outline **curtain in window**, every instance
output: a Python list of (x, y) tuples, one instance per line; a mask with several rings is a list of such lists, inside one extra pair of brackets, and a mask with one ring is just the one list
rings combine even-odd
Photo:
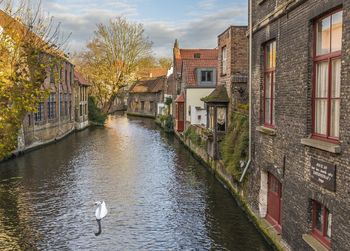
[(339, 137), (339, 132), (340, 110), (340, 89), (341, 63), (341, 59), (337, 59), (332, 61), (332, 86), (331, 107), (331, 115), (330, 136), (332, 137)]
[(224, 125), (226, 122), (226, 108), (222, 107), (218, 107), (217, 110), (217, 123), (220, 125)]
[(316, 133), (326, 135), (327, 133), (327, 111), (328, 81), (328, 62), (322, 62), (317, 65), (316, 87), (315, 104), (315, 131)]

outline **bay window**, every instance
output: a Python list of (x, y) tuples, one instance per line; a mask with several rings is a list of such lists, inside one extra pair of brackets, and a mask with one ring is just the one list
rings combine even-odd
[(314, 52), (314, 75), (313, 98), (313, 136), (332, 140), (339, 140), (340, 101), (340, 88), (341, 66), (341, 52), (342, 30), (342, 11), (336, 11), (317, 21), (315, 27), (315, 36), (316, 38)]
[(320, 203), (316, 201), (313, 201), (312, 212), (312, 233), (315, 238), (328, 248), (330, 248), (331, 240), (331, 235), (332, 215), (326, 207)]
[(265, 45), (265, 50), (264, 79), (264, 115), (263, 113), (264, 121), (264, 125), (268, 127), (274, 127), (275, 123), (275, 86), (275, 80), (276, 58), (276, 41), (272, 41)]

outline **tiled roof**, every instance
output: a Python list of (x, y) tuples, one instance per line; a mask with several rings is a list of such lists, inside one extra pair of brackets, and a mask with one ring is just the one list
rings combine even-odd
[(176, 98), (175, 102), (184, 102), (185, 101), (183, 92), (181, 95)]
[(207, 103), (227, 103), (229, 102), (229, 98), (227, 92), (226, 86), (224, 85), (218, 85), (212, 93), (208, 96), (203, 98), (202, 101), (206, 102)]
[[(199, 68), (217, 68), (218, 63), (218, 59), (206, 60), (199, 60), (194, 59), (190, 60), (184, 60), (183, 63), (182, 77), (184, 82), (188, 85), (191, 86), (197, 85), (197, 75), (196, 70)], [(216, 78), (216, 76), (213, 77)]]
[(141, 79), (150, 78), (154, 78), (162, 76), (167, 75), (168, 70), (165, 68), (144, 68), (139, 72), (139, 76)]
[(78, 82), (80, 84), (78, 85), (90, 86), (90, 84), (88, 82), (79, 72), (75, 71), (74, 72), (74, 80)]
[(166, 76), (162, 76), (158, 77), (141, 80), (132, 85), (129, 92), (132, 93), (156, 93), (161, 91), (164, 90), (166, 78)]

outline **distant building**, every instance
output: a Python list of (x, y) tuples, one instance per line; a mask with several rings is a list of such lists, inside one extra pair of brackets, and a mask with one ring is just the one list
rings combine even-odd
[(140, 80), (130, 87), (128, 99), (128, 104), (127, 113), (130, 115), (135, 115), (152, 117), (156, 117), (157, 113), (157, 104), (163, 102), (165, 83), (166, 85), (166, 76), (159, 76), (161, 77), (149, 78), (144, 80)]
[(88, 109), (88, 87), (90, 86), (86, 79), (79, 73), (76, 70), (74, 73), (74, 82), (75, 110), (75, 125), (76, 129), (80, 130), (85, 128), (89, 126)]
[(176, 39), (173, 50), (174, 66), (173, 81), (176, 81), (176, 87), (178, 95), (175, 101), (176, 107), (175, 122), (176, 120), (175, 129), (179, 132), (184, 131), (188, 125), (195, 124), (201, 125), (205, 127), (207, 122), (205, 104), (201, 99), (209, 95), (214, 90), (217, 83), (217, 75), (218, 53), (218, 49), (180, 49), (178, 42)]
[(42, 86), (50, 91), (49, 97), (38, 104), (38, 111), (35, 113), (28, 113), (23, 122), (23, 136), (20, 135), (21, 140), (19, 140), (21, 143), (18, 150), (23, 150), (54, 141), (63, 137), (75, 130), (74, 98), (74, 90), (73, 86), (74, 76), (74, 67), (67, 59), (63, 64), (57, 66), (59, 79), (54, 78), (55, 74), (49, 68), (47, 78)]

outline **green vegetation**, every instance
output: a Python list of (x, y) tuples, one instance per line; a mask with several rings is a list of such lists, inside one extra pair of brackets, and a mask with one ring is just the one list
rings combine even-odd
[(173, 132), (174, 124), (173, 119), (171, 115), (161, 115), (160, 114), (159, 119), (162, 125), (164, 125), (164, 130), (167, 132)]
[(95, 98), (90, 96), (88, 99), (89, 120), (94, 123), (100, 125), (104, 125), (105, 121), (107, 117), (107, 114), (104, 114), (102, 111), (96, 104)]
[(249, 124), (248, 118), (246, 115), (236, 112), (234, 112), (232, 116), (232, 122), (230, 127), (228, 131), (220, 145), (220, 152), (226, 168), (235, 179), (239, 180), (241, 173), (241, 161), (246, 162), (248, 157), (249, 133)]
[(200, 135), (196, 133), (196, 131), (193, 127), (189, 127), (184, 134), (185, 138), (190, 140), (191, 142), (197, 146), (202, 147), (204, 147), (206, 142), (204, 141)]

